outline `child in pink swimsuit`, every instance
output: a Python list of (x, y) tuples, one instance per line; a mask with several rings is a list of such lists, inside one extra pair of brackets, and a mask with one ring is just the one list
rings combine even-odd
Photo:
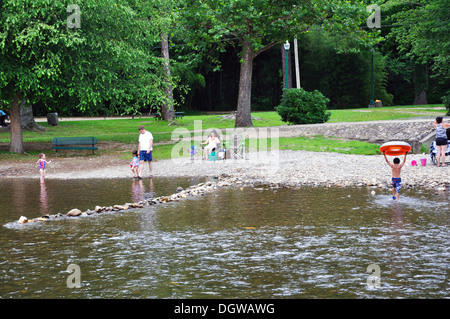
[(39, 154), (39, 160), (35, 163), (39, 165), (40, 177), (40, 182), (43, 183), (45, 182), (45, 174), (46, 164), (51, 163), (51, 160), (47, 162), (45, 159), (45, 155), (46, 154), (43, 153)]

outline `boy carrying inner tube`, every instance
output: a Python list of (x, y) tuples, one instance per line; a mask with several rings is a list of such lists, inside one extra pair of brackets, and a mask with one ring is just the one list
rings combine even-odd
[(401, 170), (406, 161), (406, 156), (408, 152), (405, 153), (403, 162), (400, 165), (400, 159), (396, 157), (393, 161), (394, 164), (391, 164), (388, 160), (386, 156), (385, 152), (383, 152), (384, 157), (389, 166), (392, 168), (392, 178), (393, 194), (393, 198), (394, 200), (398, 200), (399, 198), (401, 186), (401, 180), (400, 176)]

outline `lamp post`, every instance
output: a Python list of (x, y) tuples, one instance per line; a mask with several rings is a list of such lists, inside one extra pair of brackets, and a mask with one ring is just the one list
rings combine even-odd
[(289, 88), (289, 84), (288, 79), (289, 79), (288, 75), (289, 71), (288, 64), (288, 54), (290, 47), (290, 45), (287, 39), (285, 45), (284, 43), (284, 48), (286, 52), (286, 88), (287, 90)]
[(374, 102), (374, 73), (373, 66), (374, 54), (374, 50), (375, 49), (371, 48), (371, 54), (372, 52), (371, 61), (371, 98), (369, 102), (369, 107), (373, 107), (375, 103)]

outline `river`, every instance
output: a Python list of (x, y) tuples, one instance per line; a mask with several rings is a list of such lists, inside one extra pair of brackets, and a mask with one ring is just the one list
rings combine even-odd
[(399, 202), (392, 201), (390, 190), (363, 188), (338, 188), (302, 187), (298, 189), (237, 187), (224, 188), (201, 197), (125, 211), (99, 214), (83, 217), (61, 218), (52, 221), (21, 225), (15, 223), (22, 215), (32, 218), (45, 214), (65, 213), (73, 208), (94, 209), (95, 205), (114, 205), (175, 193), (177, 188), (197, 184), (204, 179), (175, 178), (171, 179), (157, 178), (138, 182), (127, 179), (97, 180), (49, 180), (42, 186), (37, 180), (15, 179), (1, 181), (2, 207), (0, 214), (0, 298), (289, 298), (450, 298), (449, 234), (450, 193), (423, 189), (403, 190)]

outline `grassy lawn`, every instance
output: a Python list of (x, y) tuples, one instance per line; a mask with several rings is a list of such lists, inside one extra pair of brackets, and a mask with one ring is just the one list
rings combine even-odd
[(280, 138), (279, 143), (281, 150), (301, 150), (319, 152), (334, 152), (347, 154), (370, 155), (380, 154), (379, 149), (379, 145), (366, 142), (362, 142), (353, 140), (346, 140), (335, 137), (325, 137), (318, 135), (319, 136), (307, 137)]
[[(223, 119), (221, 115), (189, 115), (175, 120), (174, 124), (169, 126), (167, 122), (157, 121), (153, 118), (117, 119), (107, 120), (103, 119), (83, 121), (72, 121), (60, 120), (58, 126), (50, 126), (45, 122), (38, 123), (46, 128), (48, 132), (42, 133), (23, 131), (23, 139), (25, 143), (51, 143), (52, 137), (73, 136), (97, 136), (100, 142), (113, 142), (130, 144), (130, 149), (137, 146), (138, 132), (138, 126), (143, 125), (153, 134), (155, 143), (172, 143), (171, 136), (174, 129), (181, 128), (191, 131), (199, 127), (200, 120), (202, 129), (216, 128), (225, 133), (225, 128), (234, 128), (234, 120)], [(445, 110), (442, 105), (426, 105), (424, 106), (399, 106), (376, 108), (368, 108), (341, 110), (331, 110), (331, 116), (328, 123), (408, 119), (408, 118), (429, 116), (433, 117), (445, 115)], [(355, 141), (345, 141), (340, 139), (317, 137), (311, 138), (302, 137), (288, 138), (280, 138), (280, 149), (323, 151), (357, 154), (377, 154), (378, 145)], [(251, 114), (255, 118), (252, 123), (256, 127), (288, 125), (282, 121), (276, 112), (255, 112)], [(170, 158), (173, 143), (168, 145), (155, 145), (155, 156), (160, 159)], [(0, 130), (0, 143), (10, 144), (10, 132)], [(1, 158), (15, 158), (22, 159), (21, 155), (10, 154), (5, 151), (0, 151)]]
[(376, 121), (410, 119), (415, 117), (419, 117), (432, 116), (430, 117), (444, 116), (446, 112), (445, 108), (443, 104), (439, 104), (435, 105), (426, 105), (416, 106), (412, 105), (402, 106), (396, 106), (376, 108), (363, 108), (357, 109), (335, 110), (331, 110), (331, 116), (328, 123), (347, 122)]

